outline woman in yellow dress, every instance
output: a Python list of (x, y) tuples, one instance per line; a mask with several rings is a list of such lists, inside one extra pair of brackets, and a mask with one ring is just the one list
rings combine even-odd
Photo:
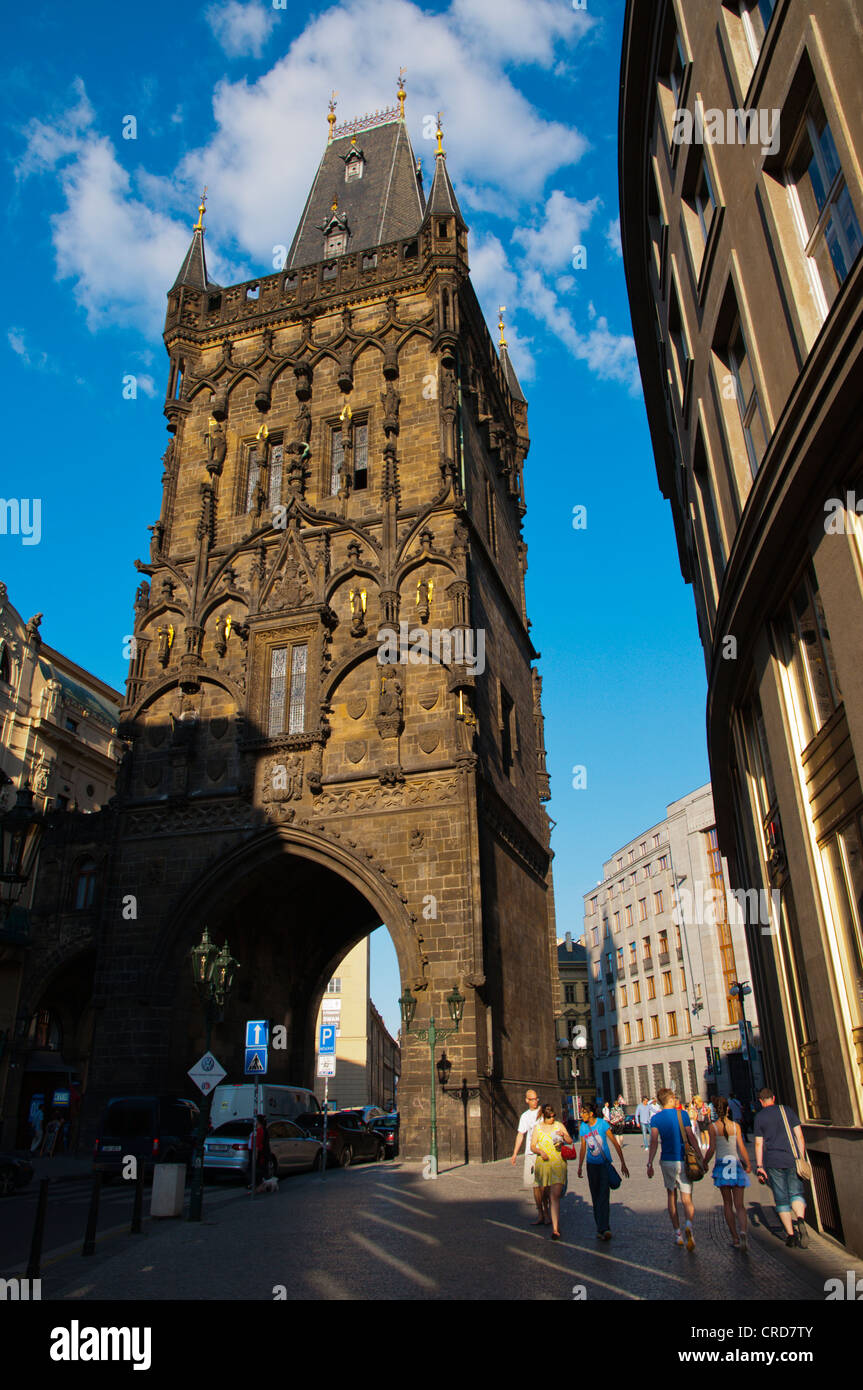
[(560, 1144), (571, 1144), (572, 1140), (565, 1126), (557, 1120), (555, 1108), (551, 1105), (543, 1105), (540, 1117), (532, 1132), (531, 1151), (537, 1155), (534, 1173), (535, 1187), (549, 1189), (549, 1194), (552, 1230), (552, 1240), (561, 1239), (559, 1229), (560, 1201), (567, 1177), (567, 1162), (560, 1154)]

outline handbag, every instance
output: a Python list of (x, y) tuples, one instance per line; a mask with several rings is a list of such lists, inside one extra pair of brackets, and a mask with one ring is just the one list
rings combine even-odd
[(797, 1156), (796, 1145), (789, 1126), (785, 1108), (781, 1105), (779, 1108), (782, 1116), (789, 1142), (789, 1146), (795, 1159), (796, 1169), (798, 1176), (804, 1181), (811, 1181), (812, 1175), (812, 1169), (810, 1164), (807, 1159)]
[(611, 1160), (606, 1160), (608, 1175), (609, 1187), (612, 1191), (616, 1190), (621, 1186), (622, 1180), (621, 1174), (618, 1171)]
[(687, 1179), (690, 1183), (700, 1181), (704, 1175), (704, 1170), (691, 1144), (686, 1137), (681, 1113), (678, 1109), (677, 1114), (684, 1146), (684, 1161)]
[(563, 1144), (560, 1148), (559, 1152), (561, 1157), (565, 1160), (570, 1161), (576, 1159), (578, 1154), (578, 1151), (575, 1145), (571, 1145)]

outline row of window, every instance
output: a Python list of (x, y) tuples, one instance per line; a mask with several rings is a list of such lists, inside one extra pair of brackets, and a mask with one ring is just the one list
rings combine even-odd
[[(629, 964), (631, 971), (638, 966), (638, 943), (634, 940), (629, 942), (626, 956), (623, 946), (605, 952), (604, 958), (606, 974), (612, 974), (615, 969), (620, 973), (624, 972), (625, 963)], [(652, 940), (650, 934), (641, 938), (642, 961), (645, 967), (653, 967)], [(668, 930), (664, 929), (658, 933), (658, 955), (661, 965), (669, 950)], [(676, 950), (682, 950), (682, 939), (680, 926), (674, 928)], [(598, 957), (594, 962), (594, 977), (598, 980), (601, 976), (601, 962)]]
[[(615, 910), (612, 915), (613, 933), (617, 934), (623, 927), (630, 927), (634, 925), (633, 906), (627, 903), (622, 910)], [(654, 913), (659, 914), (665, 910), (665, 901), (664, 890), (656, 890), (652, 896)], [(638, 899), (638, 921), (646, 921), (648, 914), (648, 897)], [(601, 929), (599, 925), (594, 925), (591, 929), (592, 945), (599, 945)], [(604, 917), (602, 923), (602, 935), (609, 936), (609, 919)]]
[[(623, 1046), (646, 1042), (645, 1019), (637, 1018), (632, 1022), (623, 1022), (622, 1029), (616, 1024), (611, 1026), (610, 1031), (606, 1029), (599, 1029), (599, 1054), (621, 1047), (621, 1031)], [(662, 1033), (659, 1014), (649, 1015), (647, 1022), (650, 1040), (656, 1040), (662, 1037), (675, 1038), (681, 1034), (677, 1011), (667, 1011), (665, 1015), (665, 1034)], [(684, 1034), (691, 1034), (691, 1021), (687, 1011), (682, 1011), (682, 1030)]]
[[(634, 870), (616, 883), (610, 881), (608, 889), (608, 897), (614, 897), (616, 892), (624, 893), (628, 887), (634, 887), (640, 879), (644, 881), (660, 873), (670, 871), (670, 858), (669, 854), (663, 854), (657, 859), (643, 866), (638, 870)], [(600, 898), (596, 895), (589, 899), (587, 911), (588, 915), (595, 914)], [(622, 860), (618, 859), (618, 871), (622, 864)]]
[[(608, 997), (608, 1012), (612, 1013), (630, 1006), (630, 1002), (635, 1005), (642, 1003), (642, 985), (640, 980), (634, 980), (627, 984), (622, 984), (616, 994), (612, 991)], [(671, 995), (674, 991), (673, 971), (665, 970), (660, 973), (663, 996)], [(646, 977), (645, 984), (646, 1000), (650, 1001), (656, 998), (656, 979), (652, 974)], [(597, 993), (596, 1002), (597, 1017), (603, 1017), (606, 1012), (606, 995)], [(687, 989), (685, 969), (680, 966), (679, 975), (679, 988), (685, 993)]]

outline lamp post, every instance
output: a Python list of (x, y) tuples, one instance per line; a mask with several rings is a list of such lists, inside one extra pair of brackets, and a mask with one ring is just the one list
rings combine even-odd
[(480, 1087), (472, 1088), (468, 1086), (467, 1078), (463, 1077), (461, 1087), (449, 1089), (447, 1085), (452, 1068), (452, 1064), (444, 1050), (437, 1062), (437, 1070), (442, 1092), (454, 1099), (461, 1101), (463, 1108), (464, 1142), (464, 1156), (465, 1166), (469, 1161), (468, 1128), (467, 1106), (470, 1100), (477, 1098), (480, 1094)]
[(754, 1076), (749, 1035), (749, 1027), (746, 1018), (744, 1000), (747, 995), (751, 994), (752, 988), (748, 981), (741, 982), (736, 980), (729, 985), (729, 994), (737, 999), (739, 1005), (743, 1027), (742, 1032), (742, 1041), (747, 1070), (749, 1093), (749, 1104), (754, 1114), (755, 1107)]
[(564, 1061), (569, 1057), (573, 1087), (574, 1120), (578, 1121), (580, 1113), (580, 1105), (578, 1091), (579, 1070), (578, 1065), (578, 1055), (587, 1048), (587, 1039), (581, 1031), (575, 1034), (571, 1042), (565, 1037), (558, 1040), (558, 1054)]
[[(431, 1168), (430, 1177), (437, 1178), (438, 1174), (437, 1126), (436, 1113), (436, 1076), (435, 1049), (438, 1041), (442, 1041), (458, 1031), (463, 1014), (465, 999), (456, 985), (450, 994), (445, 997), (454, 1028), (438, 1030), (432, 1013), (428, 1029), (417, 1030), (414, 1036), (421, 1041), (428, 1041), (430, 1052), (431, 1084), (430, 1109), (431, 1129), (430, 1150)], [(410, 1033), (417, 1002), (409, 987), (405, 987), (403, 995), (399, 1000), (401, 1016), (406, 1036)]]
[[(208, 930), (205, 926), (200, 943), (188, 952), (195, 985), (203, 1006), (206, 1031), (206, 1052), (210, 1051), (213, 1025), (222, 1020), (225, 1002), (230, 991), (238, 964), (230, 955), (227, 942), (219, 949), (210, 940)], [(208, 1130), (212, 1096), (211, 1090), (205, 1097), (201, 1106), (189, 1209), (188, 1221), (200, 1221), (202, 1213), (204, 1144)]]
[(6, 922), (32, 875), (45, 824), (43, 814), (33, 809), (33, 791), (28, 787), (19, 787), (15, 805), (0, 818), (0, 830), (2, 834), (2, 856), (0, 866), (0, 927)]

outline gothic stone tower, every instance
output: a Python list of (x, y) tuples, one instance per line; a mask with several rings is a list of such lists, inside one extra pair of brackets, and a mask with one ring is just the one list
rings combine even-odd
[[(494, 350), (468, 275), (468, 240), (439, 137), (434, 176), (427, 198), (405, 127), (403, 90), (397, 108), (333, 129), (283, 269), (253, 282), (222, 289), (207, 277), (202, 207), (187, 257), (169, 294), (164, 338), (170, 358), (162, 508), (135, 601), (135, 642), (122, 725), (129, 745), (120, 788), (97, 981), (97, 1035), (90, 1090), (97, 1098), (121, 1088), (190, 1090), (185, 1072), (203, 1048), (202, 1019), (185, 956), (204, 926), (241, 961), (238, 982), (212, 1044), (232, 1080), (242, 1080), (243, 1018), (267, 1016), (287, 1029), (288, 1047), (271, 1053), (269, 1080), (313, 1085), (314, 1022), (322, 994), (345, 951), (382, 922), (392, 933), (403, 984), (418, 998), (415, 1027), (449, 1022), (445, 997), (456, 983), (467, 998), (461, 1030), (445, 1042), (456, 1086), (465, 1078), (478, 1095), (467, 1111), (449, 1096), (438, 1101), (441, 1158), (489, 1158), (507, 1151), (526, 1082), (556, 1090), (553, 1037), (555, 944), (540, 687), (525, 609), (522, 466), (528, 449), (525, 402), (504, 344)], [(405, 1153), (421, 1156), (428, 1148), (429, 1049), (408, 1037), (399, 1092)]]

